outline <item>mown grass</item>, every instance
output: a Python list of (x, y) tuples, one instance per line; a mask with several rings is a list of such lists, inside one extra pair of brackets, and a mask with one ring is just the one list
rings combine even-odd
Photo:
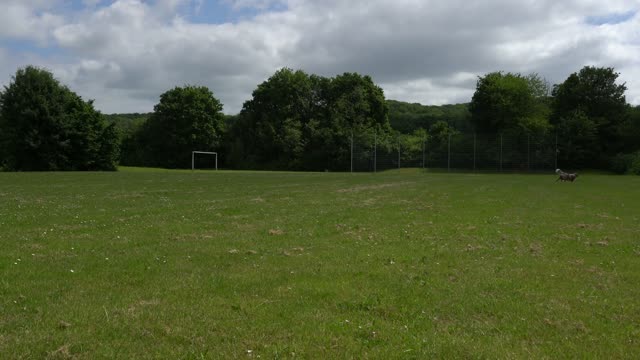
[(640, 350), (640, 177), (584, 175), (574, 183), (555, 183), (554, 175), (516, 175), (430, 174), (415, 169), (372, 174), (175, 171), (128, 169), (115, 173), (0, 173), (0, 358), (166, 359), (235, 358), (635, 358)]

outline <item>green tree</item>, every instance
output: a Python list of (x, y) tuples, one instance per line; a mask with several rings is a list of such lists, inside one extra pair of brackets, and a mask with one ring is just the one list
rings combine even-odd
[(519, 74), (494, 72), (479, 78), (476, 89), (469, 108), (472, 115), (472, 119), (477, 131), (491, 133), (501, 132), (530, 133), (544, 133), (548, 128), (548, 107), (545, 100), (548, 92), (548, 84), (535, 73), (525, 77)]
[(620, 151), (627, 152), (632, 152), (640, 149), (640, 106), (628, 106), (627, 115), (624, 120), (618, 127), (618, 136), (621, 141), (620, 142), (623, 147)]
[[(623, 123), (628, 113), (627, 103), (624, 94), (626, 90), (625, 84), (616, 84), (619, 74), (611, 68), (585, 66), (577, 73), (573, 73), (562, 83), (555, 86), (553, 90), (552, 113), (551, 120), (554, 125), (560, 125), (562, 119), (570, 118), (576, 113), (584, 114), (580, 118), (584, 120), (588, 120), (594, 124), (597, 137), (597, 142), (601, 147), (601, 151), (607, 155), (611, 155), (620, 150), (619, 125)], [(559, 137), (566, 137), (572, 134), (559, 132)], [(588, 123), (587, 128), (592, 126)], [(604, 164), (593, 164), (599, 166)]]
[(224, 129), (224, 117), (222, 113), (223, 106), (208, 88), (203, 86), (186, 86), (182, 87), (176, 87), (162, 94), (159, 103), (154, 107), (154, 111), (140, 129), (136, 139), (141, 152), (142, 165), (172, 168), (185, 168), (190, 166), (191, 152), (195, 150), (208, 151), (216, 150), (220, 145)]
[(278, 71), (254, 90), (251, 100), (246, 102), (230, 133), (230, 150), (232, 158), (240, 160), (245, 166), (257, 168), (323, 170), (321, 169), (345, 169), (348, 161), (350, 134), (358, 135), (371, 134), (376, 130), (388, 131), (388, 110), (382, 90), (374, 84), (371, 77), (348, 73), (330, 79), (285, 68)]
[(331, 109), (331, 118), (334, 122), (335, 129), (343, 129), (347, 131), (372, 128), (370, 127), (380, 126), (384, 127), (388, 125), (388, 105), (385, 100), (383, 90), (374, 83), (371, 77), (362, 75), (355, 73), (345, 73), (332, 79), (330, 86), (328, 97), (329, 108)]
[(242, 151), (246, 162), (249, 166), (255, 167), (285, 169), (298, 167), (300, 161), (300, 157), (304, 149), (303, 126), (310, 121), (312, 110), (311, 96), (312, 92), (312, 85), (309, 76), (304, 72), (284, 68), (279, 70), (267, 80), (259, 85), (252, 93), (252, 99), (244, 103), (240, 115), (241, 119), (235, 123), (242, 128), (234, 128), (234, 133), (244, 140), (242, 144), (236, 142), (235, 151)]
[(49, 71), (30, 66), (17, 71), (11, 83), (0, 94), (0, 152), (4, 159), (3, 167), (8, 170), (37, 171), (60, 170), (115, 170), (118, 154), (118, 139), (114, 126), (106, 124), (102, 115), (94, 109), (92, 101), (86, 101), (58, 82)]
[(558, 132), (559, 146), (558, 154), (559, 166), (564, 167), (577, 167), (579, 168), (589, 166), (598, 155), (600, 151), (600, 147), (597, 136), (597, 127), (595, 123), (579, 110), (565, 115), (560, 119), (556, 127)]
[[(331, 79), (326, 94), (326, 103), (329, 110), (328, 115), (322, 124), (324, 137), (322, 146), (328, 151), (328, 156), (333, 162), (331, 167), (338, 169), (346, 169), (349, 162), (351, 136), (368, 139), (371, 143), (374, 133), (378, 133), (380, 139), (385, 139), (391, 131), (388, 118), (388, 105), (385, 99), (383, 90), (374, 83), (371, 77), (353, 73), (345, 73)], [(393, 143), (397, 145), (397, 139)], [(384, 146), (384, 141), (380, 144)]]

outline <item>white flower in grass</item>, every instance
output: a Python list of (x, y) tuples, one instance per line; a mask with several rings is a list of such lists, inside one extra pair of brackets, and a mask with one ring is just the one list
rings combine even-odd
[(74, 270), (72, 269), (69, 271), (72, 273), (74, 273)]

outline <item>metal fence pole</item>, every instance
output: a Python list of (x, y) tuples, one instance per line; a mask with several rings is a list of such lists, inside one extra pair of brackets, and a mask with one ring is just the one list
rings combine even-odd
[(558, 136), (556, 132), (555, 137), (555, 164), (554, 168), (557, 169), (558, 167), (558, 151), (559, 153), (558, 146)]
[(450, 171), (450, 167), (451, 153), (451, 134), (449, 134), (448, 137), (448, 153), (447, 166), (447, 170)]
[(374, 135), (374, 173), (377, 172), (377, 130)]
[(354, 144), (353, 137), (353, 130), (351, 133), (351, 144), (350, 153), (351, 155), (350, 168), (351, 174), (353, 171), (353, 148)]
[(422, 147), (422, 167), (424, 170), (425, 166), (425, 157), (426, 139), (423, 138)]
[(502, 172), (503, 160), (503, 137), (501, 133), (500, 135), (500, 163), (499, 168), (500, 172)]
[(474, 131), (473, 144), (473, 169), (475, 172), (476, 168), (476, 134)]
[(530, 156), (530, 135), (528, 135), (527, 140), (527, 167), (528, 171), (531, 171)]
[(400, 138), (398, 138), (398, 169), (400, 169), (401, 165), (400, 160), (401, 162), (401, 155), (400, 142)]

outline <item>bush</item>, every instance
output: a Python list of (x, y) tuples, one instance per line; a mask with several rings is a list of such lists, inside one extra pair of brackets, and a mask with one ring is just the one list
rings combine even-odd
[(640, 151), (637, 152), (633, 154), (633, 155), (631, 164), (627, 172), (627, 173), (636, 175), (640, 175)]
[(640, 175), (640, 151), (635, 152), (627, 154), (619, 154), (614, 157), (611, 162), (611, 170), (617, 173), (622, 174), (629, 174)]

